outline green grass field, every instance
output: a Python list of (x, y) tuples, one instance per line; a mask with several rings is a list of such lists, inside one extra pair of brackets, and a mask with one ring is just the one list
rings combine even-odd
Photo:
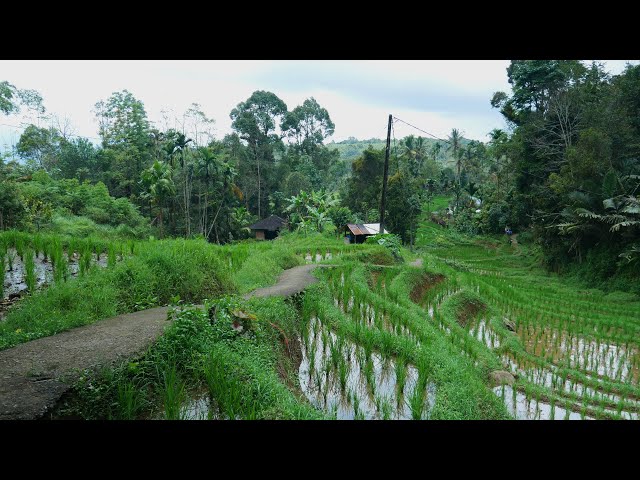
[[(346, 245), (339, 239), (320, 236), (286, 235), (274, 242), (247, 241), (221, 247), (194, 240), (169, 240), (99, 246), (105, 252), (122, 250), (122, 256), (101, 270), (90, 266), (79, 278), (60, 277), (45, 288), (28, 294), (0, 325), (0, 349), (120, 313), (171, 303), (182, 305), (204, 302), (207, 308), (179, 310), (165, 335), (141, 357), (98, 372), (87, 372), (75, 386), (75, 395), (57, 410), (56, 416), (78, 415), (84, 418), (405, 419), (637, 419), (640, 412), (640, 389), (638, 385), (640, 302), (633, 294), (589, 289), (539, 268), (535, 249), (529, 245), (512, 245), (502, 237), (467, 237), (428, 221), (430, 211), (445, 207), (448, 199), (436, 197), (419, 228), (415, 255), (403, 251), (404, 259), (423, 258), (422, 267), (396, 262), (386, 249), (376, 245)], [(242, 293), (274, 283), (284, 268), (318, 260), (335, 266), (313, 272), (321, 281), (307, 288), (305, 294), (288, 300), (273, 298), (242, 300)], [(69, 244), (67, 240), (31, 240), (12, 233), (1, 239), (5, 248), (42, 249), (41, 242), (55, 244), (51, 251), (66, 249), (95, 249), (91, 244)], [(245, 317), (242, 330), (237, 329), (239, 310)]]

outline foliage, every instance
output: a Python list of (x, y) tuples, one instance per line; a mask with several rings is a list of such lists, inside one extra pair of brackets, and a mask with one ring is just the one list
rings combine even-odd
[(321, 191), (308, 193), (304, 191), (300, 191), (298, 195), (292, 197), (287, 200), (288, 206), (284, 209), (289, 215), (289, 223), (292, 228), (309, 233), (309, 232), (314, 231), (322, 233), (325, 229), (332, 221), (329, 213), (329, 209), (336, 206), (338, 199), (336, 194), (328, 193)]
[(402, 244), (401, 240), (399, 236), (394, 234), (378, 234), (367, 237), (365, 243), (370, 244), (377, 244), (382, 246), (389, 250), (392, 254), (396, 260), (401, 260), (400, 250)]

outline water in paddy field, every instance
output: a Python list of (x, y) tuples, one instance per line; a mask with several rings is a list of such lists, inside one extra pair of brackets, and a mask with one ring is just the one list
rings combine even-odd
[[(418, 418), (427, 419), (435, 402), (436, 388), (434, 383), (428, 383), (421, 399), (416, 390), (418, 383), (418, 370), (412, 365), (406, 365), (403, 370), (399, 368), (401, 377), (404, 372), (404, 388), (399, 392), (396, 363), (393, 359), (386, 359), (374, 351), (367, 360), (364, 348), (344, 339), (340, 340), (335, 333), (324, 327), (320, 321), (314, 317), (309, 322), (306, 342), (303, 338), (303, 357), (299, 370), (300, 386), (308, 400), (316, 407), (330, 413), (335, 413), (337, 419), (407, 419)], [(335, 361), (339, 356), (343, 361)]]
[(638, 367), (640, 360), (640, 353), (635, 346), (618, 345), (612, 342), (600, 341), (546, 327), (535, 329), (531, 326), (521, 325), (517, 332), (521, 339), (526, 350), (534, 355), (552, 358), (554, 363), (562, 364), (575, 369), (585, 371), (592, 375), (600, 375), (612, 379), (637, 385), (640, 375)]
[[(367, 303), (360, 304), (360, 316), (361, 324), (369, 328), (377, 328), (385, 330), (393, 334), (404, 336), (413, 340), (417, 346), (422, 345), (420, 341), (408, 327), (402, 324), (396, 324), (392, 323), (388, 312), (386, 313), (379, 309), (377, 310), (371, 305)], [(352, 314), (355, 302), (354, 296), (350, 296), (347, 302), (343, 303), (336, 297), (334, 297), (334, 305), (342, 310), (346, 314)]]
[(205, 392), (196, 393), (183, 404), (181, 410), (181, 419), (186, 420), (197, 420), (218, 419), (219, 417), (217, 410), (212, 403), (208, 391), (203, 391)]
[(501, 343), (500, 338), (495, 331), (491, 329), (486, 319), (480, 319), (478, 320), (472, 320), (469, 324), (468, 333), (479, 341), (483, 343), (490, 349), (499, 348)]
[[(513, 392), (511, 387), (505, 386), (509, 395), (502, 396), (502, 387), (495, 387), (493, 391), (504, 400), (508, 410), (518, 419), (582, 419), (583, 401), (586, 411), (585, 418), (592, 418), (599, 413), (613, 417), (618, 416), (628, 419), (639, 419), (640, 399), (626, 397), (616, 393), (608, 392), (597, 373), (585, 374), (595, 385), (587, 385), (562, 373), (559, 366), (552, 362), (542, 366), (527, 362), (519, 361), (507, 351), (500, 356), (505, 369), (518, 377), (561, 396), (576, 395), (578, 399), (569, 400), (568, 405), (561, 401), (554, 407), (553, 412), (549, 403), (542, 401), (527, 401), (523, 391)], [(554, 352), (549, 344), (549, 351), (538, 351), (538, 353), (559, 362), (558, 351), (562, 351), (572, 362), (581, 355), (610, 355), (614, 352), (620, 352), (619, 347), (615, 350), (610, 344), (600, 344), (596, 342), (586, 342), (582, 339), (569, 340), (567, 336), (564, 342), (559, 342), (561, 348)], [(468, 333), (489, 348), (498, 348), (501, 340), (485, 320), (481, 319), (471, 323)], [(589, 359), (584, 363), (589, 366)]]
[(510, 386), (505, 385), (493, 388), (494, 393), (503, 399), (508, 410), (516, 420), (554, 420), (567, 419), (571, 420), (592, 419), (594, 418), (569, 410), (567, 410), (557, 405), (552, 406), (548, 403), (534, 399), (529, 399), (522, 393), (516, 390), (514, 391)]
[(332, 256), (331, 252), (327, 252), (323, 255), (322, 253), (318, 253), (312, 254), (311, 252), (307, 252), (304, 258), (306, 263), (315, 263), (319, 262), (323, 260), (328, 260), (332, 258)]
[[(17, 254), (15, 249), (11, 248), (7, 252), (5, 259), (4, 290), (4, 299), (6, 299), (12, 294), (25, 292), (27, 289), (26, 278), (26, 272), (24, 263)], [(36, 281), (37, 289), (53, 282), (53, 266), (50, 259), (45, 263), (43, 254), (40, 254), (34, 258)], [(75, 253), (70, 260), (65, 252), (63, 256), (68, 263), (67, 266), (70, 276), (77, 276), (79, 271), (79, 258)], [(93, 258), (92, 263), (102, 267), (107, 267), (107, 254), (101, 254), (99, 261), (96, 255), (92, 254)], [(13, 269), (9, 272), (9, 262), (6, 257), (10, 255), (13, 256)]]
[[(19, 299), (16, 295), (22, 296), (27, 293), (26, 274), (24, 263), (17, 254), (15, 250), (12, 248), (7, 251), (5, 258), (4, 278), (2, 279), (4, 288), (2, 298), (0, 298), (0, 322), (7, 313)], [(50, 259), (45, 263), (43, 253), (34, 257), (34, 271), (36, 278), (36, 288), (40, 289), (44, 288), (53, 283), (54, 273), (53, 266)], [(72, 254), (70, 260), (66, 252), (62, 255), (67, 262), (67, 267), (69, 278), (77, 277), (79, 273), (79, 258), (77, 254)], [(101, 254), (99, 261), (96, 254), (92, 254), (93, 259), (91, 263), (103, 268), (107, 266), (107, 254)], [(9, 272), (9, 256), (12, 256), (13, 269)], [(8, 300), (10, 296), (13, 296), (12, 300)], [(118, 255), (117, 260), (122, 259)]]

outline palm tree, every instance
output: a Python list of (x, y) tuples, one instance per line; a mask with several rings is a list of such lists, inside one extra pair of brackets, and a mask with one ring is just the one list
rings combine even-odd
[(427, 145), (424, 137), (419, 136), (415, 143), (415, 157), (418, 169), (418, 171), (422, 171), (424, 161), (427, 156)]
[(152, 166), (147, 169), (143, 170), (141, 177), (141, 181), (148, 191), (144, 195), (150, 198), (152, 204), (159, 208), (159, 212), (157, 217), (160, 228), (160, 236), (163, 237), (163, 205), (164, 201), (167, 197), (175, 194), (175, 186), (172, 179), (172, 170), (169, 164), (155, 160)]
[(190, 206), (192, 182), (190, 182), (190, 177), (192, 177), (193, 170), (192, 166), (187, 164), (187, 160), (188, 144), (193, 141), (182, 133), (176, 131), (172, 140), (173, 148), (170, 155), (172, 166), (175, 166), (175, 159), (178, 158), (183, 172), (184, 181), (183, 188), (183, 195), (186, 235), (188, 238), (191, 232), (190, 213)]
[(462, 135), (459, 130), (454, 128), (449, 136), (448, 140), (449, 144), (448, 150), (452, 151), (454, 160), (456, 164), (457, 172), (457, 177), (459, 183), (460, 181), (461, 165), (462, 155), (461, 157), (462, 145), (461, 141), (462, 139)]
[(415, 137), (411, 135), (406, 137), (401, 144), (401, 155), (406, 161), (408, 165), (408, 170), (413, 176), (417, 176), (422, 170), (424, 164), (424, 160), (427, 155), (427, 149), (424, 137)]
[[(204, 183), (204, 205), (200, 205), (201, 219), (201, 233), (206, 236), (207, 228), (208, 211), (209, 201), (209, 192), (211, 184), (211, 180), (218, 171), (217, 157), (209, 147), (198, 148), (198, 155), (196, 161), (196, 173), (201, 179), (204, 178), (203, 185)], [(201, 190), (197, 197), (201, 199), (203, 195)]]
[(442, 145), (438, 142), (436, 142), (432, 147), (431, 149), (431, 153), (433, 157), (434, 162), (438, 161), (437, 160), (438, 155), (439, 156), (442, 149)]
[(458, 207), (459, 199), (461, 188), (461, 177), (462, 155), (462, 142), (461, 144), (462, 135), (459, 130), (454, 128), (449, 136), (448, 140), (449, 144), (448, 150), (452, 151), (454, 160), (456, 165), (457, 175), (456, 202), (456, 207)]

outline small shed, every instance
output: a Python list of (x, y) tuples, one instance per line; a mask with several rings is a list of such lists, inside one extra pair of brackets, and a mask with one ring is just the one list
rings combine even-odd
[[(349, 243), (363, 243), (368, 236), (375, 235), (380, 232), (380, 223), (370, 223), (368, 224), (347, 224), (345, 229), (345, 233), (349, 240)], [(384, 231), (385, 235), (389, 233), (385, 227)]]
[(251, 230), (255, 231), (255, 238), (258, 240), (271, 240), (277, 238), (280, 229), (287, 226), (287, 221), (275, 215), (268, 216), (269, 217), (259, 221), (249, 227)]

